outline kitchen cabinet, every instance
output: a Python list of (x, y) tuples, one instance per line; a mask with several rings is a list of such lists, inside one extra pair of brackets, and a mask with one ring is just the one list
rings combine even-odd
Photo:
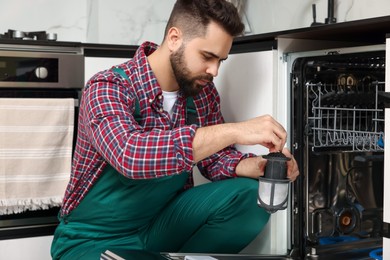
[[(236, 53), (229, 55), (229, 57), (220, 67), (219, 74), (214, 81), (221, 98), (221, 109), (226, 122), (237, 122), (249, 119), (266, 114), (274, 116), (287, 128), (287, 124), (285, 115), (286, 95), (278, 91), (277, 78), (278, 71), (277, 52), (274, 48), (273, 42), (253, 52)], [(272, 215), (270, 220), (262, 233), (249, 245), (241, 253), (252, 254), (287, 254), (288, 222), (287, 211), (281, 211)], [(236, 146), (240, 151), (247, 152), (251, 152), (260, 155), (268, 154), (268, 150), (260, 146)]]
[(134, 54), (138, 46), (108, 45), (110, 44), (88, 44), (86, 43), (82, 45), (84, 50), (85, 70), (85, 76), (84, 78), (86, 83), (94, 74), (100, 71), (108, 69), (114, 66), (122, 63), (126, 61), (131, 58)]
[(121, 58), (101, 57), (85, 57), (85, 76), (84, 74), (85, 83), (93, 76), (98, 72), (101, 71), (108, 69), (113, 66), (118, 65), (129, 59), (127, 58)]

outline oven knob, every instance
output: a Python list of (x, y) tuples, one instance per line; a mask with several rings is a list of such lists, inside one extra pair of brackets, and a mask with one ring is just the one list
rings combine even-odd
[(48, 76), (48, 72), (47, 68), (43, 67), (37, 67), (35, 70), (35, 76), (39, 79), (44, 79)]
[(56, 41), (57, 39), (57, 34), (55, 33), (47, 33), (46, 36), (47, 40), (52, 41)]

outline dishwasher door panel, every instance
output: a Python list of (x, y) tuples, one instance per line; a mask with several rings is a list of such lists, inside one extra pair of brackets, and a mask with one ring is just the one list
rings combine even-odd
[[(291, 124), (292, 128), (291, 136), (294, 147), (294, 154), (299, 164), (301, 174), (300, 179), (294, 185), (294, 233), (293, 246), (299, 249), (301, 256), (309, 255), (314, 257), (318, 255), (323, 260), (325, 256), (338, 257), (345, 259), (367, 259), (369, 253), (382, 247), (383, 229), (383, 209), (384, 147), (383, 143), (386, 139), (384, 131), (384, 102), (380, 97), (379, 93), (385, 90), (385, 45), (379, 45), (300, 53), (288, 53), (287, 58), (291, 75), (290, 84), (292, 96)], [(348, 250), (349, 256), (343, 255)]]

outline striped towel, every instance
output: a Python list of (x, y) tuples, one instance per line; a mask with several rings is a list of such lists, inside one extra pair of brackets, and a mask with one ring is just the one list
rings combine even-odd
[(74, 125), (74, 111), (75, 99), (70, 99), (0, 98), (0, 215), (18, 213), (31, 210), (47, 209), (54, 206), (60, 206), (70, 176)]

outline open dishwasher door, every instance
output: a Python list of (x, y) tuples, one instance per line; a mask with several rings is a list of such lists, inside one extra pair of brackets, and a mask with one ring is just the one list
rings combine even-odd
[[(385, 146), (386, 148), (384, 154), (385, 158), (384, 167), (384, 200), (384, 222), (385, 226), (389, 226), (390, 222), (390, 174), (389, 176), (390, 170), (390, 153), (389, 149), (390, 145), (390, 139), (385, 137)], [(386, 81), (385, 88), (387, 93), (390, 93), (390, 35), (388, 35), (386, 41)], [(388, 231), (384, 236), (383, 241), (383, 259), (390, 259), (390, 236)], [(388, 105), (385, 110), (385, 133), (390, 137), (390, 109)]]
[(291, 115), (294, 156), (299, 164), (301, 175), (294, 188), (297, 192), (294, 204), (294, 246), (299, 245), (301, 254), (309, 259), (368, 259), (374, 253), (382, 254), (382, 241), (384, 236), (383, 223), (383, 200), (384, 196), (383, 179), (386, 172), (384, 168), (384, 147), (383, 140), (386, 140), (384, 130), (385, 121), (384, 116), (385, 103), (381, 95), (385, 90), (385, 45), (380, 45), (325, 50), (300, 53), (291, 53), (291, 82), (292, 104)]

